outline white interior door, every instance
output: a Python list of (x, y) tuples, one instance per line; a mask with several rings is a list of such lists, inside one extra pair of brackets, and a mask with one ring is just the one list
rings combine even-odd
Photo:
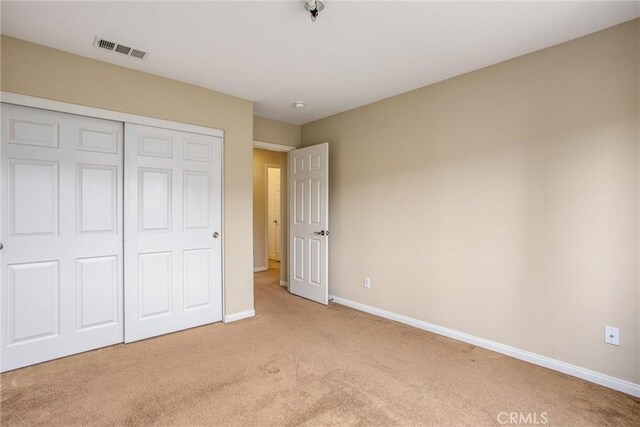
[(290, 292), (323, 304), (328, 304), (328, 251), (329, 229), (328, 206), (328, 143), (317, 145), (291, 151), (289, 155), (289, 247), (289, 274)]
[(280, 208), (280, 168), (267, 168), (268, 206), (268, 257), (279, 261), (281, 254), (281, 231)]
[(1, 367), (4, 371), (120, 342), (123, 338), (122, 243), (122, 193), (123, 167), (122, 123), (6, 104), (2, 104), (1, 179), (1, 241), (4, 247), (1, 253), (2, 340)]
[(126, 153), (125, 158), (125, 341), (129, 342), (222, 320), (221, 221), (221, 168), (222, 138), (183, 132), (126, 123), (125, 128)]

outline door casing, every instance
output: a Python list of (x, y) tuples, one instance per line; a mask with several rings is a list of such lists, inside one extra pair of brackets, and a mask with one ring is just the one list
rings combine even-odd
[[(280, 286), (286, 287), (289, 291), (289, 276), (288, 272), (289, 268), (288, 262), (289, 254), (288, 240), (289, 232), (288, 219), (285, 225), (281, 227), (281, 241), (285, 243), (284, 250), (281, 254), (281, 274), (279, 282)], [(286, 154), (288, 164), (288, 153), (298, 148), (296, 147), (268, 142), (254, 140), (253, 143), (254, 148), (278, 152)], [(288, 183), (284, 181), (284, 184), (281, 183), (287, 190), (284, 202), (284, 209), (280, 212), (288, 212), (288, 199), (290, 196), (288, 190)], [(282, 181), (282, 171), (284, 170), (286, 175), (286, 168), (284, 169), (281, 163), (281, 179)], [(268, 266), (268, 256), (265, 259), (265, 266)], [(267, 247), (265, 243), (265, 253), (267, 253)], [(265, 242), (267, 241), (267, 236), (265, 233)], [(254, 272), (262, 270), (254, 269)], [(265, 178), (266, 176), (266, 169), (265, 171)]]

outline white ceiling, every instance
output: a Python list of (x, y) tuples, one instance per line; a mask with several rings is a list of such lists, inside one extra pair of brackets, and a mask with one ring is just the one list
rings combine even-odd
[[(11, 2), (3, 0), (1, 4), (2, 33), (62, 50), (191, 83), (254, 101), (254, 114), (296, 124), (301, 124), (471, 71), (600, 30), (640, 16), (640, 3), (636, 1), (568, 2), (366, 2), (328, 0), (316, 23), (311, 22), (301, 0), (272, 2)], [(144, 61), (93, 48), (95, 35), (152, 52)], [(293, 109), (292, 102), (301, 100), (308, 104), (305, 109)]]

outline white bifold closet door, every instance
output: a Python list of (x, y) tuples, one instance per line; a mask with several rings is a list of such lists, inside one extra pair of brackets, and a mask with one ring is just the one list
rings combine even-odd
[(6, 104), (2, 104), (1, 159), (1, 268), (2, 372), (83, 351), (123, 342), (123, 279), (122, 274), (123, 210), (123, 162), (122, 123)]
[(125, 190), (125, 343), (222, 320), (221, 261), (221, 172), (222, 138), (126, 123), (125, 128)]

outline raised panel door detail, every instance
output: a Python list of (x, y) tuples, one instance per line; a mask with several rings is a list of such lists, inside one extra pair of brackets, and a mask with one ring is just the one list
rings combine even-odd
[[(328, 197), (328, 143), (320, 144), (293, 150), (289, 154), (289, 172), (288, 179), (291, 196), (289, 202), (289, 240), (289, 261), (290, 266), (288, 288), (291, 293), (324, 304), (328, 304), (328, 266), (329, 230)], [(304, 215), (299, 214), (303, 209)]]
[(108, 325), (118, 322), (118, 268), (117, 255), (81, 259), (77, 260), (78, 318), (78, 326), (79, 330)]
[(184, 286), (185, 310), (193, 309), (203, 307), (211, 304), (211, 249), (201, 249), (187, 250), (183, 252)]
[(8, 316), (9, 344), (15, 344), (29, 342), (58, 335), (59, 325), (59, 261), (51, 261), (8, 265)]
[(80, 127), (78, 131), (78, 138), (77, 149), (83, 151), (99, 152), (106, 153), (117, 154), (118, 146), (118, 133), (114, 130), (107, 130), (88, 128), (84, 128)]
[(321, 181), (319, 178), (311, 178), (310, 181), (310, 224), (321, 224)]
[(293, 250), (294, 258), (293, 266), (294, 268), (294, 278), (298, 280), (305, 280), (304, 267), (304, 258), (305, 254), (304, 241), (305, 239), (301, 237), (296, 237), (294, 240), (294, 252)]
[[(125, 282), (124, 327), (125, 343), (222, 320), (221, 286), (222, 282), (221, 194), (222, 138), (203, 134), (125, 123), (125, 163), (125, 204), (124, 235), (125, 247), (124, 272)], [(140, 155), (138, 142), (150, 136), (157, 139), (155, 148), (145, 147), (145, 154)], [(165, 143), (172, 143), (172, 158), (144, 157), (147, 154), (171, 151), (163, 148)]]
[(211, 143), (206, 142), (202, 141), (197, 141), (185, 139), (184, 141), (183, 154), (183, 160), (210, 162), (212, 159), (212, 147)]
[(165, 136), (145, 134), (140, 134), (139, 139), (138, 154), (144, 156), (168, 158), (172, 158), (172, 150), (173, 142), (171, 137)]
[(107, 232), (117, 232), (117, 166), (86, 165), (80, 164), (77, 168), (77, 181), (78, 185), (77, 198), (78, 233)]
[(320, 272), (321, 263), (320, 259), (321, 253), (321, 243), (319, 239), (315, 238), (310, 238), (309, 241), (309, 266), (310, 270), (309, 283), (313, 285), (320, 286), (321, 281)]
[(28, 145), (51, 148), (58, 148), (59, 144), (58, 137), (58, 123), (54, 122), (41, 122), (29, 120), (25, 120), (16, 118), (9, 118), (9, 138), (8, 142), (12, 144)]
[[(2, 217), (0, 233), (3, 237), (0, 307), (0, 334), (3, 338), (0, 360), (0, 371), (6, 371), (117, 343), (123, 341), (123, 226), (123, 174), (123, 123), (77, 115), (2, 103), (0, 108), (3, 130), (0, 153), (2, 168)], [(130, 144), (137, 151), (137, 140)]]
[(293, 217), (294, 223), (299, 224), (305, 223), (305, 206), (304, 202), (305, 198), (305, 179), (297, 179), (299, 180), (294, 180), (293, 184), (294, 206), (294, 213)]
[(171, 304), (172, 286), (172, 252), (157, 252), (155, 253), (149, 253), (139, 254), (138, 260), (139, 278), (138, 282), (139, 288), (139, 307), (140, 319), (142, 319), (170, 314), (172, 310)]
[(183, 210), (184, 226), (185, 230), (204, 229), (208, 229), (210, 225), (210, 208), (211, 186), (211, 176), (209, 173), (190, 171), (185, 171), (183, 179)]
[(168, 169), (161, 169), (139, 168), (139, 231), (171, 231), (172, 184), (172, 171)]
[(321, 156), (320, 154), (310, 155), (310, 171), (317, 171), (321, 169)]
[(294, 173), (303, 173), (307, 170), (305, 170), (306, 162), (304, 157), (298, 157), (294, 158)]
[(12, 236), (58, 235), (58, 209), (59, 201), (58, 162), (9, 159), (9, 180), (8, 184), (10, 228)]

